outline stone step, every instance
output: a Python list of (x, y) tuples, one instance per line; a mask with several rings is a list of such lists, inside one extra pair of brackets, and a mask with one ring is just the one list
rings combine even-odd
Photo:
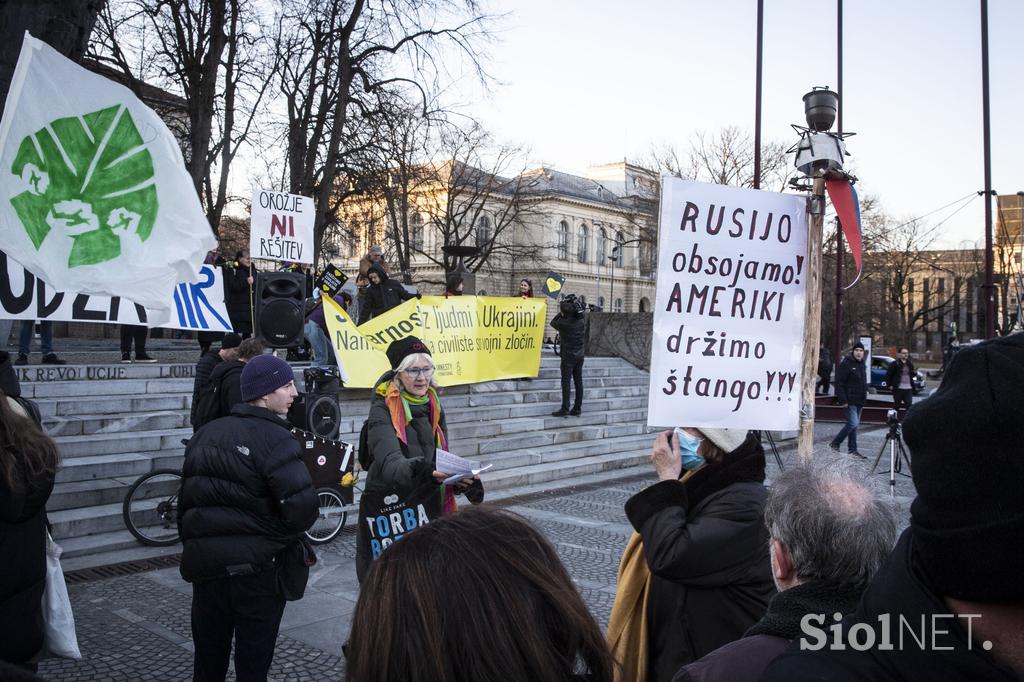
[(100, 394), (112, 396), (127, 397), (147, 395), (186, 394), (191, 395), (194, 384), (194, 378), (183, 379), (138, 379), (102, 382), (76, 381), (58, 381), (21, 384), (22, 396), (33, 399), (50, 398), (86, 397)]
[(69, 461), (78, 457), (126, 453), (163, 451), (168, 450), (183, 450), (182, 439), (192, 436), (192, 428), (176, 428), (155, 430), (136, 433), (101, 433), (77, 436), (57, 436), (53, 439), (58, 443), (63, 460)]
[(48, 511), (53, 511), (110, 504), (123, 500), (128, 488), (136, 477), (120, 477), (60, 482), (56, 483), (46, 506)]
[(122, 525), (121, 529), (112, 531), (59, 539), (59, 544), (62, 548), (61, 563), (64, 571), (75, 570), (78, 566), (87, 567), (92, 565), (83, 562), (82, 557), (103, 553), (109, 556), (106, 563), (117, 563), (156, 555), (173, 554), (181, 551), (181, 544), (160, 548), (152, 548), (141, 545)]
[(84, 415), (63, 417), (57, 416), (44, 418), (44, 426), (50, 436), (74, 436), (113, 433), (144, 432), (159, 430), (190, 428), (190, 414), (188, 410), (149, 412), (127, 412), (120, 415)]
[(191, 402), (191, 390), (186, 394), (155, 394), (138, 397), (123, 396), (113, 397), (85, 397), (49, 398), (36, 400), (43, 417), (91, 415), (112, 415), (133, 413), (145, 411), (189, 410)]
[(607, 437), (597, 442), (555, 443), (505, 451), (486, 453), (476, 458), (483, 464), (493, 464), (491, 471), (501, 471), (507, 469), (615, 452), (646, 448), (649, 455), (653, 438), (648, 432)]
[(496, 491), (539, 484), (550, 481), (570, 478), (605, 471), (639, 466), (649, 462), (650, 448), (594, 455), (538, 464), (515, 467), (497, 471), (485, 478), (485, 490)]

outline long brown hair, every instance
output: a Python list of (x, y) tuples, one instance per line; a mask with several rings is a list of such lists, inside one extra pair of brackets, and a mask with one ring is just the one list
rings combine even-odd
[(9, 403), (7, 395), (0, 391), (0, 477), (9, 489), (15, 487), (20, 477), (27, 481), (32, 481), (40, 477), (54, 475), (59, 462), (59, 455), (56, 443), (52, 440), (32, 418), (15, 411)]
[(613, 662), (604, 637), (550, 543), (521, 516), (487, 507), (472, 507), (444, 517), (414, 530), (383, 552), (364, 579), (352, 622), (350, 640), (347, 646), (347, 679), (351, 682), (475, 682), (488, 679), (506, 682), (566, 682), (571, 680), (611, 682)]

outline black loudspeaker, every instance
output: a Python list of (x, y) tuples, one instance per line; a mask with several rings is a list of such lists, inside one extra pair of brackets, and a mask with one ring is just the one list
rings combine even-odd
[(290, 272), (258, 272), (256, 280), (255, 312), (256, 316), (256, 336), (267, 348), (286, 348), (300, 346), (303, 342), (305, 287), (305, 274)]
[(288, 421), (294, 427), (310, 432), (319, 437), (330, 440), (336, 440), (339, 434), (341, 411), (337, 396), (340, 385), (337, 378), (337, 371), (330, 368), (307, 368), (304, 373), (307, 392), (298, 396), (293, 403), (288, 415)]

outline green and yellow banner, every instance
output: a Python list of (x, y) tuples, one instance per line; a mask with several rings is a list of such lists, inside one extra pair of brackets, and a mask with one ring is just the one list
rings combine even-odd
[(457, 297), (425, 296), (420, 299), (412, 299), (358, 327), (343, 309), (329, 298), (324, 298), (325, 315), (332, 343), (348, 387), (370, 388), (390, 366), (384, 352), (392, 342), (411, 335), (420, 338), (430, 349), (436, 368), (435, 379), (440, 386), (448, 386), (538, 375), (546, 310), (546, 299), (534, 299), (464, 296)]

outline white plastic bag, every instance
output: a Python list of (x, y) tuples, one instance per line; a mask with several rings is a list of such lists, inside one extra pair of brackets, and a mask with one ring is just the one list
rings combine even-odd
[(59, 559), (63, 550), (54, 541), (47, 530), (46, 532), (47, 573), (45, 590), (42, 603), (43, 609), (45, 647), (48, 652), (59, 657), (74, 659), (82, 659), (78, 644), (73, 614), (65, 581)]

